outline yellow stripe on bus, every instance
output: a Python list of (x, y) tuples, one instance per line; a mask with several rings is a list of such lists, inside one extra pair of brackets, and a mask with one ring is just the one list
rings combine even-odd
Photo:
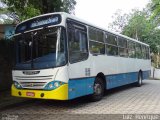
[(63, 85), (58, 88), (54, 90), (49, 91), (39, 90), (30, 90), (26, 89), (20, 90), (22, 89), (18, 89), (13, 85), (12, 84), (11, 92), (12, 96), (23, 97), (32, 98), (47, 99), (63, 100), (68, 100), (68, 84), (65, 84)]

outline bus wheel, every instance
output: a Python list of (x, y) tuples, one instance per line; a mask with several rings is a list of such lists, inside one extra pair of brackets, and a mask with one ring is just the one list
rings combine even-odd
[(93, 88), (94, 92), (91, 96), (91, 100), (95, 102), (96, 101), (98, 101), (102, 99), (104, 94), (104, 84), (102, 79), (98, 77), (97, 77), (94, 84)]
[(139, 72), (138, 77), (138, 81), (136, 82), (136, 86), (139, 87), (143, 86), (142, 85), (142, 74), (143, 73)]

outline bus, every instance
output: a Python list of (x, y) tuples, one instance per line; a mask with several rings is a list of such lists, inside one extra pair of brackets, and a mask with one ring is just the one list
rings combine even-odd
[(147, 79), (150, 75), (151, 62), (150, 57), (150, 50), (149, 45), (126, 36), (103, 29), (95, 25), (93, 25), (72, 15), (62, 12), (55, 12), (34, 17), (22, 22), (16, 26), (14, 38), (16, 53), (16, 63), (12, 71), (13, 84), (12, 85), (11, 92), (12, 96), (44, 99), (65, 100), (69, 100), (83, 96), (90, 96), (91, 100), (98, 101), (102, 99), (105, 91), (106, 90), (125, 85), (133, 83), (138, 86), (142, 86), (142, 80)]

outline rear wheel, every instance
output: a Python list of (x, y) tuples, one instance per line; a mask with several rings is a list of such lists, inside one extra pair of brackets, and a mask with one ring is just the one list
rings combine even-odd
[(138, 77), (138, 81), (136, 82), (136, 86), (139, 87), (143, 86), (142, 85), (142, 74), (143, 73), (139, 72)]
[(104, 83), (102, 79), (98, 77), (97, 77), (94, 84), (93, 88), (94, 92), (91, 96), (91, 100), (94, 101), (98, 101), (102, 99), (104, 94)]

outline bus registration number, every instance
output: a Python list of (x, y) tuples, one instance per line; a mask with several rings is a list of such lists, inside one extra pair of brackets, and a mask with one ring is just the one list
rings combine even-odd
[(35, 95), (35, 93), (33, 92), (26, 92), (26, 96), (34, 97)]

